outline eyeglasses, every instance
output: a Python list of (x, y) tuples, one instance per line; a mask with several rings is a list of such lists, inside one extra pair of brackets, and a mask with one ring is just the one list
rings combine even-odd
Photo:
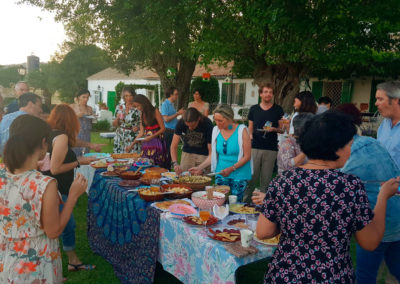
[(223, 144), (223, 152), (226, 156), (227, 152), (227, 141), (224, 141)]

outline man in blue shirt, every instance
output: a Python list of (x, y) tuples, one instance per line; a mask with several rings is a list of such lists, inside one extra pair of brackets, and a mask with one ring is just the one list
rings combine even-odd
[(377, 85), (376, 98), (376, 105), (380, 113), (384, 118), (378, 130), (377, 138), (380, 143), (386, 148), (400, 169), (400, 98), (400, 81), (393, 81), (391, 82), (385, 82)]
[(174, 105), (178, 98), (178, 92), (177, 88), (172, 87), (166, 91), (165, 96), (166, 94), (166, 100), (162, 103), (161, 108), (161, 114), (162, 114), (166, 129), (164, 134), (164, 138), (166, 143), (168, 153), (170, 153), (170, 148), (176, 125), (178, 121), (177, 118), (180, 114), (181, 116), (184, 112), (184, 108), (181, 109), (177, 112)]
[(19, 110), (15, 112), (5, 115), (2, 120), (0, 124), (0, 153), (3, 154), (4, 147), (9, 137), (9, 129), (12, 123), (17, 117), (22, 115), (27, 114), (33, 115), (39, 117), (42, 112), (42, 104), (41, 97), (33, 93), (25, 93), (19, 97), (18, 101), (19, 105)]
[(6, 113), (9, 114), (15, 112), (19, 110), (18, 100), (21, 95), (25, 93), (29, 92), (29, 87), (27, 83), (23, 81), (20, 81), (16, 83), (15, 88), (15, 95), (16, 99), (11, 102), (11, 103), (7, 105), (6, 109), (7, 109)]

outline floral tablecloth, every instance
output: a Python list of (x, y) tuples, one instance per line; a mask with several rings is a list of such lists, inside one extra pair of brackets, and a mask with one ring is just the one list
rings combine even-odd
[(159, 212), (155, 209), (148, 206), (149, 204), (142, 200), (136, 192), (128, 192), (126, 188), (121, 187), (117, 184), (122, 180), (118, 178), (104, 178), (99, 174), (102, 170), (96, 170), (92, 185), (89, 191), (89, 196), (87, 217), (88, 221), (88, 237), (90, 246), (93, 251), (103, 257), (112, 264), (115, 273), (122, 283), (153, 283), (156, 262), (158, 254), (159, 220)]
[(165, 214), (161, 214), (160, 221), (160, 228), (159, 261), (163, 266), (163, 268), (184, 283), (213, 283), (217, 284), (224, 283), (235, 284), (235, 272), (240, 266), (272, 256), (276, 247), (262, 245), (253, 241), (252, 245), (257, 246), (259, 253), (241, 258), (238, 258), (229, 253), (224, 246), (224, 243), (212, 240), (207, 236), (204, 229), (189, 225), (178, 219), (172, 218), (168, 218)]

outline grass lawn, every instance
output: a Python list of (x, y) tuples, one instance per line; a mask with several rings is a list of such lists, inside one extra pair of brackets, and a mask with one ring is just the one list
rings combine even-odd
[[(101, 257), (93, 253), (89, 246), (87, 238), (87, 224), (86, 220), (87, 204), (88, 200), (87, 195), (83, 195), (79, 200), (74, 210), (74, 214), (77, 225), (76, 232), (76, 251), (83, 262), (93, 264), (97, 266), (94, 271), (67, 272), (67, 265), (68, 261), (63, 251), (63, 267), (64, 275), (67, 279), (67, 283), (105, 283), (109, 284), (114, 283), (120, 283), (114, 274), (112, 266)], [(262, 283), (263, 277), (267, 267), (267, 261), (261, 261), (240, 268), (238, 271), (239, 279), (239, 283)], [(180, 283), (177, 279), (167, 272), (163, 271), (161, 267), (157, 266), (156, 274), (154, 283), (165, 284)], [(112, 152), (112, 139), (110, 144), (108, 139), (103, 139), (99, 137), (99, 133), (94, 132), (92, 135), (92, 142), (97, 143), (103, 143), (107, 145), (103, 148), (103, 152)], [(385, 279), (388, 274), (387, 267), (381, 271), (378, 283), (385, 284)], [(351, 245), (351, 256), (355, 267), (355, 242), (353, 238)]]

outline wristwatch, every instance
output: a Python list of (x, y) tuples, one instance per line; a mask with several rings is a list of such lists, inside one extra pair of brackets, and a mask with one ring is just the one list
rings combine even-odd
[(80, 164), (79, 160), (76, 160), (78, 164), (76, 168), (80, 168)]
[(178, 165), (179, 165), (177, 161), (173, 161), (175, 162), (172, 162), (172, 164), (174, 167)]

